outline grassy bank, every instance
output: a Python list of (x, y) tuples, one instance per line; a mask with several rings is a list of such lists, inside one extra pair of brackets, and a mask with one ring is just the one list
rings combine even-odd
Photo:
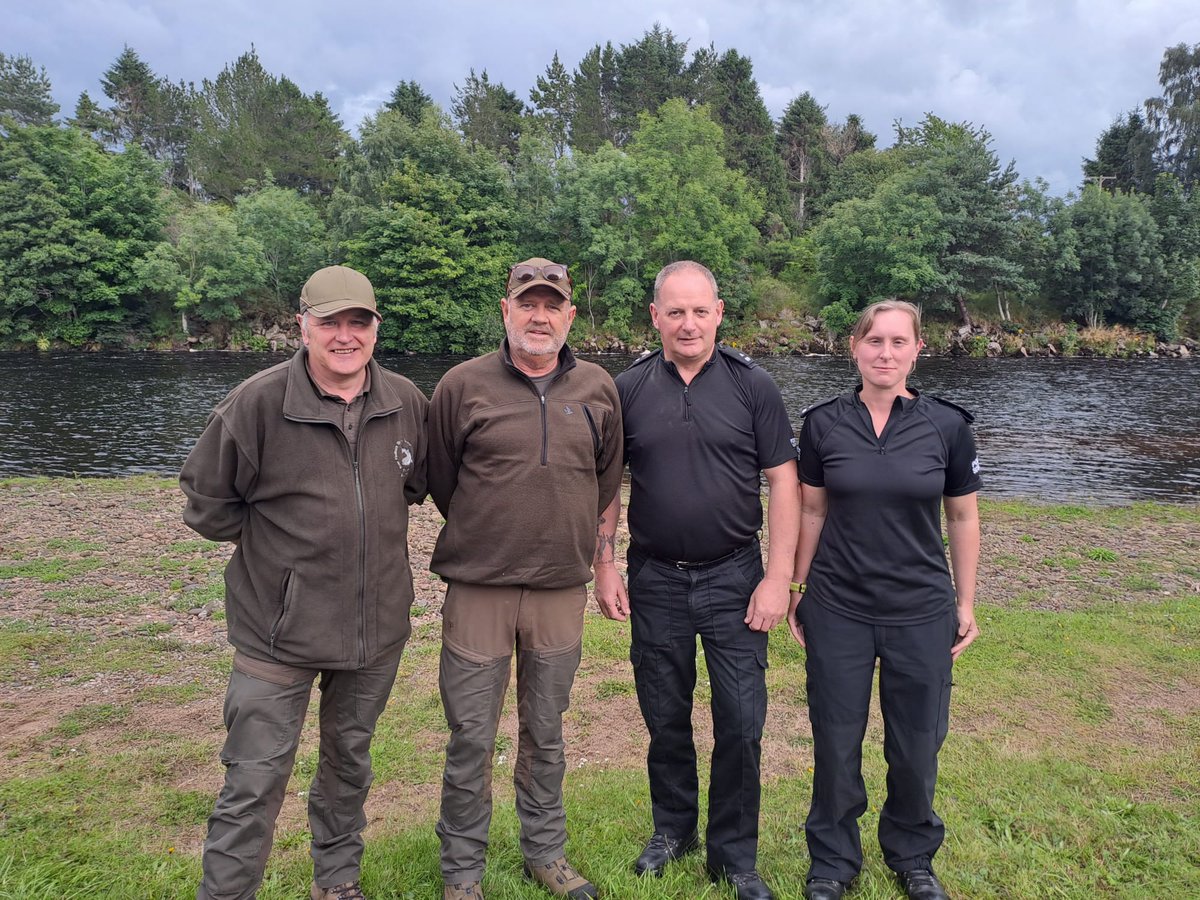
[[(983, 637), (956, 666), (951, 733), (943, 752), (938, 807), (949, 831), (938, 869), (957, 898), (1200, 896), (1200, 508), (1149, 504), (1105, 509), (985, 502), (985, 555), (980, 588)], [(0, 481), (0, 753), (0, 898), (175, 898), (193, 894), (206, 818), (220, 782), (221, 702), (231, 656), (223, 635), (220, 577), (228, 549), (199, 539), (178, 521), (182, 498), (169, 480), (140, 478), (120, 480), (19, 479)], [(731, 897), (704, 878), (702, 856), (690, 857), (660, 881), (640, 882), (629, 869), (651, 827), (643, 762), (645, 742), (627, 658), (628, 627), (588, 615), (583, 663), (567, 718), (570, 857), (613, 899)], [(436, 685), (440, 590), (423, 571), (439, 523), (435, 510), (414, 510), (413, 550), (418, 596), (413, 637), (375, 744), (376, 781), (371, 798), (364, 885), (374, 899), (440, 897), (435, 821), (445, 732)], [(811, 782), (811, 739), (806, 712), (802, 651), (779, 629), (771, 642), (771, 703), (765, 740), (761, 867), (783, 900), (799, 897), (808, 862), (802, 828)], [(303, 897), (310, 876), (304, 794), (316, 760), (314, 704), (278, 831), (262, 900)], [(485, 889), (489, 900), (541, 897), (522, 878), (511, 786), (515, 721), (509, 700), (496, 760), (496, 809)], [(880, 859), (874, 832), (883, 795), (882, 729), (876, 714), (870, 726), (864, 767), (872, 804), (862, 821), (868, 863), (853, 896), (865, 900), (901, 896)], [(711, 741), (706, 708), (698, 703), (697, 734), (702, 747)]]

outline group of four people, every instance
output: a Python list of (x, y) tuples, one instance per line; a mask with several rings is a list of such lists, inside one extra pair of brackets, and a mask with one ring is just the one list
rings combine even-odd
[[(413, 590), (407, 546), (407, 506), (430, 495), (445, 519), (429, 567), (445, 581), (439, 685), (449, 731), (439, 821), (444, 900), (480, 900), (492, 804), (492, 758), (515, 651), (519, 732), (513, 781), (526, 876), (554, 895), (590, 899), (598, 890), (566, 860), (563, 717), (580, 660), (588, 581), (604, 616), (632, 623), (630, 657), (645, 727), (654, 832), (633, 867), (649, 877), (698, 847), (699, 792), (692, 718), (698, 634), (712, 690), (713, 746), (705, 845), (708, 874), (731, 884), (740, 900), (767, 900), (775, 896), (757, 872), (761, 741), (767, 706), (767, 633), (783, 620), (807, 650), (808, 695), (814, 739), (813, 804), (805, 827), (812, 862), (803, 895), (818, 900), (840, 898), (863, 865), (857, 820), (867, 807), (860, 758), (874, 668), (879, 659), (889, 789), (878, 832), (886, 861), (913, 899), (945, 897), (931, 867), (944, 830), (932, 807), (937, 754), (947, 729), (951, 662), (979, 634), (972, 612), (979, 537), (975, 497), (981, 482), (967, 413), (905, 384), (921, 346), (917, 308), (894, 300), (868, 307), (850, 342), (863, 383), (854, 391), (810, 408), (797, 442), (776, 384), (750, 357), (716, 342), (724, 309), (713, 274), (695, 261), (672, 262), (657, 275), (650, 315), (663, 344), (617, 377), (574, 357), (565, 341), (575, 314), (567, 267), (539, 257), (511, 267), (501, 305), (506, 336), (499, 350), (450, 369), (428, 401), (413, 384), (372, 359), (380, 315), (368, 278), (342, 265), (321, 269), (304, 285), (298, 319), (304, 346), (292, 359), (249, 378), (216, 407), (181, 473), (187, 524), (210, 539), (237, 544), (225, 574), (228, 637), (235, 650), (225, 705), (224, 783), (209, 821), (198, 899), (243, 900), (259, 889), (314, 681), (321, 679), (319, 763), (308, 797), (314, 900), (359, 900), (371, 736), (391, 690), (407, 637)], [(627, 583), (615, 567), (624, 465), (630, 472)], [(761, 550), (761, 475), (769, 486), (766, 565)], [(944, 503), (954, 572), (952, 582), (940, 533)]]

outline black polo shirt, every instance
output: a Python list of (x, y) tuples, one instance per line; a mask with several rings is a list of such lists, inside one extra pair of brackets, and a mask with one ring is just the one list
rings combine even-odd
[(633, 545), (658, 558), (697, 562), (720, 558), (749, 543), (761, 528), (760, 472), (794, 459), (796, 440), (780, 393), (772, 378), (745, 354), (721, 346), (688, 385), (683, 382), (674, 364), (664, 359), (661, 350), (643, 357), (615, 379), (621, 400), (625, 434), (625, 457), (630, 469), (631, 485), (628, 520)]
[(805, 409), (800, 441), (800, 477), (803, 482), (827, 490), (827, 514), (808, 577), (805, 601), (815, 601), (849, 618), (875, 624), (915, 624), (935, 619), (956, 602), (941, 532), (941, 497), (963, 496), (982, 488), (975, 443), (969, 425), (973, 418), (963, 409), (928, 395), (896, 399), (883, 434), (876, 438), (870, 415), (857, 390)]

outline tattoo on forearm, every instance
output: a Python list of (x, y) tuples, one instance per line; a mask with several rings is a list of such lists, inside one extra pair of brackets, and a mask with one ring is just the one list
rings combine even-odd
[(596, 536), (596, 546), (594, 562), (615, 562), (615, 547), (616, 539), (615, 535), (609, 535), (603, 532), (602, 528), (606, 521), (602, 515), (598, 520)]

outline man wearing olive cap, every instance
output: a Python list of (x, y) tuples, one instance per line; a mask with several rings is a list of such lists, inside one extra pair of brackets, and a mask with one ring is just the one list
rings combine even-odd
[(515, 649), (519, 730), (514, 768), (515, 796), (526, 875), (555, 895), (577, 898), (597, 897), (595, 888), (567, 862), (562, 786), (565, 764), (562, 718), (580, 659), (583, 619), (600, 515), (618, 491), (622, 472), (622, 429), (618, 397), (611, 377), (598, 365), (576, 360), (565, 342), (575, 312), (567, 267), (536, 257), (512, 267), (500, 306), (507, 335), (499, 350), (451, 368), (435, 389), (430, 407), (429, 490), (446, 521), (435, 546), (430, 568), (446, 581), (439, 685), (450, 730), (438, 826), (445, 900), (480, 900), (491, 811), (491, 774), (497, 729)]
[(407, 506), (425, 497), (426, 399), (408, 379), (380, 367), (372, 358), (380, 318), (369, 279), (353, 269), (333, 265), (316, 272), (302, 288), (299, 321), (304, 346), (291, 359), (248, 378), (217, 406), (181, 471), (186, 523), (206, 538), (237, 544), (225, 572), (227, 633), (235, 650), (224, 710), (227, 737), (221, 755), (227, 776), (208, 824), (199, 900), (253, 899), (261, 881), (314, 681), (320, 678), (320, 751), (308, 801), (314, 875), (311, 900), (365, 900), (359, 881), (365, 800), (372, 777), (369, 748), (376, 721), (385, 706), (409, 632), (413, 588), (407, 550)]

